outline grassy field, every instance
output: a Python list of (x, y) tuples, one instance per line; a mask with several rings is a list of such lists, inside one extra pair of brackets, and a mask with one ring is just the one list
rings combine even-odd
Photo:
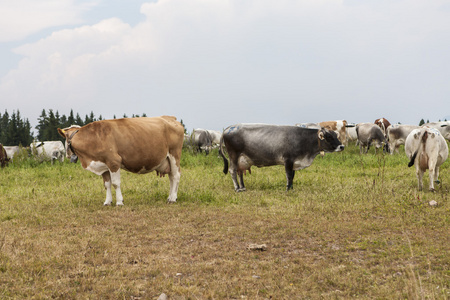
[[(169, 187), (169, 178), (158, 178), (156, 174), (138, 175), (122, 172), (123, 207), (103, 207), (105, 192), (100, 177), (82, 169), (79, 164), (39, 164), (27, 161), (11, 165), (0, 172), (0, 299), (156, 299), (163, 292), (171, 299), (305, 299), (354, 298), (399, 299), (450, 299), (450, 173), (448, 160), (441, 168), (441, 183), (434, 194), (428, 191), (418, 192), (414, 168), (407, 168), (408, 161), (403, 151), (398, 155), (361, 155), (354, 145), (343, 152), (318, 156), (310, 168), (296, 172), (293, 191), (285, 192), (286, 181), (283, 167), (253, 168), (251, 175), (245, 176), (247, 192), (235, 194), (230, 176), (222, 174), (223, 164), (216, 151), (208, 156), (183, 153), (181, 179), (177, 204), (166, 204)], [(250, 244), (266, 244), (266, 251), (248, 249)], [(429, 206), (430, 200), (436, 200), (438, 206)], [(428, 174), (423, 185), (428, 186)]]

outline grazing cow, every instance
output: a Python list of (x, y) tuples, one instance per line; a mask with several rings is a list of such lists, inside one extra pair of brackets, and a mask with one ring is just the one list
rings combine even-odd
[(64, 162), (65, 149), (63, 143), (60, 141), (45, 141), (43, 142), (35, 142), (30, 145), (31, 153), (37, 157), (41, 162), (50, 160), (53, 165), (54, 160), (59, 160), (60, 162)]
[(374, 123), (375, 124), (380, 127), (380, 128), (385, 136), (386, 138), (387, 136), (387, 130), (390, 125), (391, 127), (391, 124), (387, 119), (383, 118), (378, 118), (380, 119), (376, 119)]
[(3, 146), (7, 154), (9, 159), (13, 159), (15, 155), (20, 153), (20, 147), (18, 146)]
[(389, 145), (390, 153), (393, 154), (397, 151), (398, 154), (400, 145), (404, 145), (407, 137), (412, 130), (416, 129), (421, 127), (413, 125), (394, 124), (390, 126), (389, 126), (387, 130), (387, 137)]
[(74, 126), (63, 129), (58, 129), (59, 134), (67, 140), (67, 156), (72, 157), (71, 161), (75, 161), (79, 158), (83, 168), (103, 177), (104, 185), (106, 189), (106, 199), (103, 205), (110, 205), (112, 201), (112, 195), (111, 184), (116, 189), (116, 205), (123, 205), (123, 198), (120, 187), (120, 168), (133, 173), (143, 174), (156, 171), (157, 175), (163, 176), (169, 173), (170, 187), (168, 202), (176, 202), (180, 176), (180, 160), (182, 151), (184, 132), (183, 126), (173, 116), (162, 116), (150, 118), (145, 117), (137, 118), (128, 118), (96, 121), (81, 127)]
[(320, 127), (325, 128), (329, 130), (331, 130), (337, 133), (338, 138), (344, 146), (348, 144), (347, 137), (347, 121), (345, 120), (337, 120), (335, 121), (330, 121), (320, 122), (319, 125)]
[(438, 130), (431, 128), (420, 128), (412, 131), (408, 136), (405, 143), (405, 150), (406, 154), (410, 160), (408, 167), (410, 167), (415, 164), (416, 166), (416, 173), (418, 180), (418, 187), (421, 191), (423, 187), (423, 181), (422, 181), (424, 172), (428, 169), (429, 171), (429, 187), (430, 191), (434, 191), (434, 182), (439, 183), (438, 176), (439, 178), (439, 168), (445, 161), (448, 157), (448, 147), (445, 140)]
[(212, 130), (207, 130), (210, 134), (212, 143), (214, 147), (216, 147), (220, 144), (220, 140), (222, 136), (222, 133), (220, 131)]
[(0, 144), (0, 164), (1, 168), (5, 167), (9, 161), (9, 159), (7, 153), (4, 148), (2, 144)]
[(196, 151), (199, 152), (205, 151), (206, 155), (208, 155), (212, 148), (212, 138), (208, 130), (198, 128), (200, 129), (194, 129), (191, 135), (191, 144)]
[(425, 127), (434, 128), (440, 131), (440, 132), (446, 140), (450, 141), (450, 121), (442, 121), (440, 122), (433, 122), (422, 125), (422, 127)]
[(383, 133), (380, 128), (376, 125), (372, 123), (360, 123), (356, 125), (356, 130), (360, 149), (360, 153), (363, 153), (363, 149), (367, 147), (364, 153), (367, 153), (371, 145), (374, 144), (377, 152), (377, 148), (378, 149), (384, 146), (382, 145), (387, 145), (386, 139)]
[[(226, 148), (230, 161), (230, 172), (236, 192), (245, 191), (243, 175), (253, 165), (260, 167), (278, 165), (284, 165), (287, 179), (287, 190), (292, 190), (295, 171), (309, 167), (312, 163), (316, 155), (322, 152), (344, 151), (344, 147), (338, 139), (336, 133), (323, 128), (321, 129), (309, 129), (296, 126), (282, 126), (262, 124), (238, 124), (229, 127), (224, 130), (219, 149), (219, 153), (222, 157), (224, 162), (224, 173), (228, 173), (228, 161), (223, 152), (223, 144)], [(239, 174), (240, 183), (236, 180)]]

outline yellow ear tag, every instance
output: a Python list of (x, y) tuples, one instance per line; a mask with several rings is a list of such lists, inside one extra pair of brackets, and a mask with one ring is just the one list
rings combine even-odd
[(65, 134), (67, 132), (63, 129), (60, 130)]

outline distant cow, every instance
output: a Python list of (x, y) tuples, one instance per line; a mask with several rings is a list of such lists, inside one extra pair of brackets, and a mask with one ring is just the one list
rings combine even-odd
[(212, 138), (210, 133), (208, 130), (202, 129), (199, 128), (194, 130), (191, 135), (191, 144), (194, 150), (198, 152), (200, 152), (205, 151), (206, 155), (208, 155), (212, 148)]
[(357, 142), (358, 138), (356, 131), (356, 124), (352, 123), (353, 124), (347, 124), (347, 140), (349, 141), (353, 141)]
[(0, 146), (0, 164), (1, 168), (2, 168), (6, 166), (9, 160), (7, 153), (3, 147), (1, 143)]
[[(259, 167), (278, 165), (284, 165), (287, 179), (287, 190), (293, 189), (293, 180), (296, 170), (303, 169), (311, 165), (316, 155), (322, 152), (344, 151), (344, 147), (338, 139), (335, 132), (324, 129), (309, 129), (296, 126), (282, 126), (262, 124), (236, 124), (225, 129), (222, 138), (219, 149), (219, 153), (222, 157), (224, 162), (224, 173), (228, 173), (228, 161), (223, 152), (223, 145), (227, 150), (230, 161), (230, 172), (236, 192), (245, 191), (243, 176), (247, 169), (250, 172), (251, 165)], [(239, 175), (240, 182), (238, 184), (237, 175)]]
[(394, 124), (394, 125), (389, 126), (387, 130), (387, 137), (391, 154), (394, 154), (394, 152), (399, 152), (398, 150), (400, 146), (405, 144), (406, 139), (410, 132), (421, 127), (413, 125)]
[(297, 123), (294, 125), (302, 128), (306, 128), (321, 129), (321, 126), (317, 123)]
[(363, 153), (363, 149), (367, 148), (364, 153), (367, 153), (371, 145), (375, 146), (376, 150), (382, 147), (387, 144), (386, 139), (383, 133), (380, 128), (376, 125), (372, 123), (360, 123), (356, 125), (356, 130), (360, 149), (360, 153)]
[(53, 165), (54, 160), (59, 160), (60, 162), (64, 162), (65, 149), (63, 143), (60, 141), (45, 141), (43, 142), (35, 142), (30, 145), (31, 153), (37, 157), (41, 162), (50, 160)]
[(168, 202), (176, 202), (180, 176), (180, 160), (182, 151), (184, 131), (182, 124), (177, 121), (175, 117), (169, 116), (149, 118), (145, 117), (137, 118), (130, 118), (96, 121), (82, 127), (71, 127), (63, 129), (58, 129), (59, 134), (67, 140), (67, 155), (73, 161), (79, 158), (83, 168), (103, 177), (104, 185), (106, 189), (106, 199), (103, 205), (110, 205), (112, 201), (112, 184), (116, 191), (116, 205), (123, 205), (123, 198), (120, 187), (120, 168), (133, 173), (143, 174), (156, 171), (157, 175), (163, 176), (169, 173), (170, 187)]
[(386, 138), (387, 136), (387, 130), (391, 124), (387, 119), (383, 118), (378, 118), (380, 119), (376, 119), (374, 123), (375, 124), (380, 127), (380, 128), (385, 136)]
[(7, 154), (9, 159), (13, 159), (15, 155), (20, 153), (20, 147), (18, 146), (3, 146)]
[(440, 122), (432, 122), (422, 125), (422, 127), (425, 127), (434, 128), (440, 131), (440, 132), (446, 140), (450, 141), (450, 121), (442, 121)]
[(335, 121), (330, 121), (320, 122), (319, 125), (321, 127), (336, 132), (337, 135), (342, 144), (346, 145), (348, 144), (347, 137), (347, 121), (345, 120), (337, 120)]
[(219, 145), (220, 144), (220, 140), (222, 136), (222, 133), (220, 131), (212, 130), (207, 130), (210, 134), (213, 147), (215, 147)]
[(434, 192), (434, 182), (439, 183), (438, 176), (439, 178), (439, 167), (444, 163), (448, 156), (448, 147), (445, 140), (438, 130), (431, 128), (420, 128), (412, 131), (407, 137), (405, 145), (405, 150), (406, 154), (410, 160), (408, 166), (416, 165), (416, 173), (418, 180), (418, 187), (421, 191), (423, 187), (423, 181), (422, 181), (424, 172), (428, 169), (429, 171), (429, 189)]

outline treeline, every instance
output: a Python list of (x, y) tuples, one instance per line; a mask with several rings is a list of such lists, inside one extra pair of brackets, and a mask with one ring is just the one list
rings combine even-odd
[[(38, 119), (38, 124), (35, 128), (37, 133), (34, 136), (31, 125), (28, 119), (22, 119), (19, 110), (15, 111), (10, 115), (6, 110), (4, 114), (0, 114), (0, 144), (11, 146), (16, 145), (29, 146), (34, 140), (45, 141), (52, 141), (59, 140), (63, 141), (62, 137), (57, 133), (57, 128), (65, 128), (74, 125), (83, 126), (92, 122), (104, 119), (101, 115), (97, 118), (93, 112), (83, 118), (77, 113), (75, 115), (72, 109), (68, 116), (61, 114), (57, 111), (55, 112), (51, 109), (47, 110), (43, 109)], [(144, 112), (141, 116), (145, 118), (146, 114)], [(133, 113), (132, 117), (141, 117), (138, 115), (134, 115)], [(123, 115), (124, 119), (128, 117), (127, 115)]]
[(0, 112), (0, 143), (4, 145), (21, 145), (26, 146), (33, 142), (33, 137), (31, 131), (31, 125), (28, 119), (22, 119), (19, 109), (17, 112), (13, 112), (10, 116), (6, 110), (3, 116)]

